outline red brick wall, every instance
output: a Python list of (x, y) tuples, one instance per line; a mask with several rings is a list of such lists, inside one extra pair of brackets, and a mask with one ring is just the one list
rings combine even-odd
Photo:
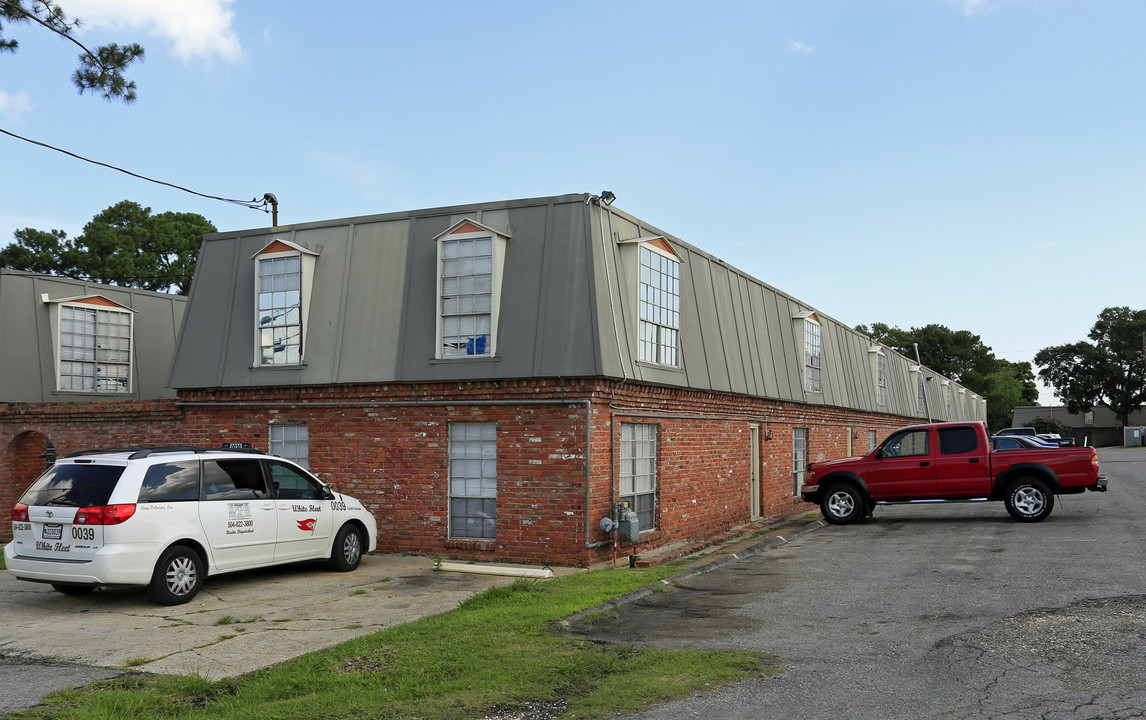
[[(623, 546), (622, 554), (643, 552), (671, 542), (701, 539), (751, 519), (751, 424), (760, 425), (762, 515), (776, 518), (815, 509), (793, 496), (792, 428), (807, 427), (809, 461), (846, 455), (848, 434), (856, 433), (855, 452), (867, 451), (867, 429), (876, 429), (880, 438), (909, 419), (736, 396), (593, 380), (532, 381), (232, 389), (181, 392), (179, 401), (0, 407), (0, 498), (7, 508), (32, 477), (24, 439), (30, 431), (53, 443), (61, 456), (77, 448), (104, 446), (183, 444), (218, 446), (223, 442), (246, 442), (267, 451), (270, 422), (308, 425), (310, 467), (319, 477), (363, 501), (379, 521), (379, 551), (499, 561), (583, 565), (609, 558), (612, 552), (597, 522), (611, 513), (622, 422), (651, 422), (658, 426), (658, 504), (655, 531), (644, 533), (638, 546)], [(465, 421), (497, 423), (497, 539), (493, 542), (448, 539), (448, 423)], [(587, 401), (591, 406), (591, 448), (585, 453)], [(589, 463), (589, 504), (586, 509), (586, 455)], [(0, 522), (0, 538), (10, 538), (10, 526)]]

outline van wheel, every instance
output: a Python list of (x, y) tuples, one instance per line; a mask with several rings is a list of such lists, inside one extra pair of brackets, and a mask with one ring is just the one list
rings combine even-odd
[(361, 531), (355, 526), (351, 524), (345, 524), (337, 534), (332, 549), (329, 565), (333, 570), (344, 572), (355, 570), (360, 563), (363, 551), (364, 543)]
[(866, 514), (867, 508), (865, 500), (857, 488), (853, 484), (844, 483), (830, 486), (823, 492), (820, 504), (822, 514), (827, 522), (838, 525), (850, 524), (859, 520)]
[(94, 586), (73, 585), (56, 583), (52, 583), (51, 586), (56, 591), (69, 596), (81, 596), (89, 594), (95, 590)]
[(155, 601), (165, 605), (176, 605), (188, 602), (198, 593), (204, 579), (204, 566), (202, 558), (193, 550), (187, 547), (176, 545), (167, 549), (156, 564), (149, 587), (149, 593)]
[(1035, 478), (1023, 477), (1009, 487), (1005, 500), (1006, 509), (1014, 519), (1020, 522), (1039, 522), (1051, 514), (1054, 506), (1054, 496), (1044, 481)]

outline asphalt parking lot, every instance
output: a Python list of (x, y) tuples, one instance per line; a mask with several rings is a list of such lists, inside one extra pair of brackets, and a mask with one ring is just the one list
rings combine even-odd
[[(0, 607), (4, 607), (4, 621), (0, 636), (0, 679), (6, 689), (0, 696), (0, 715), (38, 703), (43, 694), (133, 670), (157, 673), (194, 674), (213, 680), (240, 675), (392, 626), (453, 609), (465, 599), (488, 588), (513, 583), (513, 577), (434, 571), (432, 558), (367, 555), (354, 573), (334, 573), (319, 564), (304, 564), (209, 577), (198, 596), (187, 604), (171, 607), (154, 604), (143, 589), (104, 589), (83, 597), (69, 597), (53, 591), (48, 585), (18, 581), (5, 571), (0, 573)], [(30, 691), (19, 697), (7, 690), (15, 686)]]

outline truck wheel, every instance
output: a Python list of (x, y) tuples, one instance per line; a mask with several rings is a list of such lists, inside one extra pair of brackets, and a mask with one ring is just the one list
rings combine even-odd
[(362, 533), (356, 526), (348, 523), (341, 528), (337, 534), (332, 548), (331, 557), (328, 564), (331, 569), (342, 572), (352, 571), (357, 568), (361, 560), (364, 544)]
[(176, 605), (188, 602), (196, 595), (202, 584), (204, 576), (204, 562), (195, 551), (185, 546), (176, 545), (167, 549), (156, 564), (149, 587), (149, 593), (155, 601), (165, 605)]
[(820, 505), (822, 514), (827, 522), (838, 525), (843, 525), (858, 521), (866, 514), (866, 503), (859, 491), (854, 485), (845, 483), (830, 486), (823, 493)]
[(1005, 500), (1006, 509), (1014, 519), (1020, 522), (1039, 522), (1051, 514), (1054, 506), (1054, 496), (1044, 481), (1034, 478), (1021, 478), (1009, 487)]

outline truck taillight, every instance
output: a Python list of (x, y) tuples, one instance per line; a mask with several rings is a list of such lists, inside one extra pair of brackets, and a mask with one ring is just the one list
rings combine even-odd
[(75, 516), (74, 525), (115, 525), (124, 522), (134, 514), (136, 508), (136, 504), (113, 504), (115, 505), (96, 506), (81, 508)]
[(1099, 464), (1096, 451), (1092, 449), (1091, 466), (1094, 473), (1097, 474), (1099, 473)]
[(15, 522), (29, 522), (28, 505), (21, 503), (16, 503), (12, 512), (12, 520)]

